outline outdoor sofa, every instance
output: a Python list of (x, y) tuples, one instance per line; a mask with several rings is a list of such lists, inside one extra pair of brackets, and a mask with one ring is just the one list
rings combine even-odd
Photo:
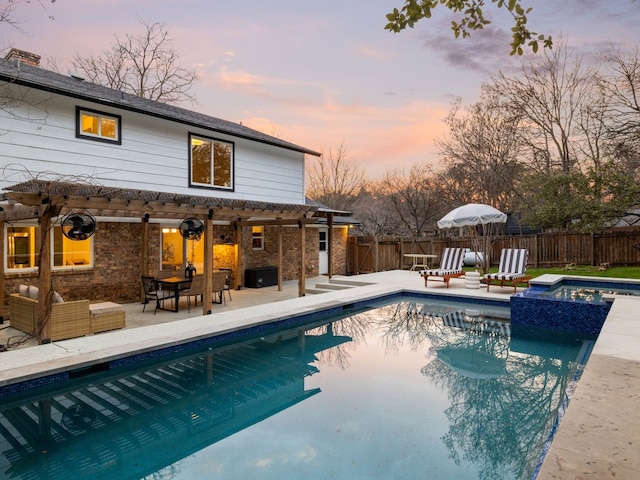
[[(106, 302), (90, 305), (90, 300), (63, 301), (59, 294), (54, 293), (50, 321), (51, 331), (50, 340), (54, 341), (67, 339), (125, 327), (125, 313), (122, 306), (111, 302)], [(20, 293), (14, 293), (9, 296), (9, 318), (11, 327), (32, 335), (37, 335), (37, 329), (39, 306), (37, 287), (27, 287), (20, 285)]]

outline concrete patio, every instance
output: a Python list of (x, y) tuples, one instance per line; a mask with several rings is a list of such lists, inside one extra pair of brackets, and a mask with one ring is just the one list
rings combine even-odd
[[(226, 305), (212, 305), (212, 315), (202, 316), (200, 305), (187, 313), (186, 304), (181, 304), (179, 313), (159, 311), (154, 315), (152, 306), (148, 306), (143, 314), (141, 303), (126, 304), (126, 329), (37, 346), (33, 340), (16, 349), (0, 353), (0, 386), (37, 377), (43, 374), (79, 367), (139, 352), (201, 338), (308, 312), (397, 292), (425, 292), (424, 282), (417, 272), (391, 271), (349, 277), (334, 277), (332, 285), (327, 287), (328, 277), (307, 279), (306, 286), (309, 293), (304, 297), (297, 297), (297, 281), (285, 282), (281, 291), (274, 287), (233, 291)], [(548, 453), (537, 479), (640, 479), (640, 434), (636, 426), (640, 423), (640, 398), (637, 387), (640, 383), (640, 331), (635, 310), (640, 304), (640, 298), (626, 298), (616, 299)], [(449, 290), (437, 282), (430, 283), (427, 291), (447, 295), (499, 299), (507, 302), (514, 289), (493, 287), (490, 292), (466, 289), (464, 279), (452, 279)], [(5, 344), (8, 337), (22, 334), (8, 327), (0, 331), (0, 343)], [(316, 284), (324, 284), (324, 288), (316, 289)], [(325, 293), (310, 293), (317, 290)]]

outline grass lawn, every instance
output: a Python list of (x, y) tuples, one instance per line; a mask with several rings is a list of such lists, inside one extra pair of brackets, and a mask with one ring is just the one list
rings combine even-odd
[[(561, 267), (555, 268), (527, 268), (527, 273), (534, 278), (544, 274), (578, 275), (582, 276), (605, 277), (640, 279), (640, 266), (626, 267), (612, 267), (600, 272), (599, 266), (580, 265), (576, 265), (570, 268)], [(492, 267), (489, 272), (497, 272), (497, 267)], [(471, 267), (467, 270), (473, 270)]]

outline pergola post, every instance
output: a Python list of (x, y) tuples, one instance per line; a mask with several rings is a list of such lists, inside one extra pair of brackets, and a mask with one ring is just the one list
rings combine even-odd
[(278, 277), (277, 282), (278, 280), (278, 291), (282, 291), (283, 265), (283, 226), (278, 224), (278, 268), (277, 272)]
[(305, 235), (306, 227), (304, 222), (300, 221), (299, 223), (300, 235), (300, 258), (299, 281), (299, 297), (305, 296), (306, 292), (305, 287), (306, 289), (306, 239)]
[(211, 305), (213, 300), (212, 287), (213, 259), (213, 212), (211, 209), (208, 215), (203, 218), (203, 222), (205, 226), (204, 237), (204, 281), (203, 310), (203, 315), (207, 315), (212, 313)]
[(52, 221), (51, 223), (52, 216), (57, 216), (61, 208), (48, 204), (39, 220), (40, 228), (40, 252), (38, 266), (38, 322), (37, 327), (38, 344), (49, 343), (51, 336), (51, 328), (50, 321), (52, 301), (51, 256), (51, 244), (50, 240)]
[(329, 213), (327, 218), (328, 232), (328, 276), (331, 280), (333, 273), (333, 221), (334, 217), (333, 213)]
[(235, 267), (236, 271), (235, 280), (235, 289), (240, 291), (242, 283), (242, 274), (241, 270), (243, 266), (243, 261), (242, 234), (242, 226), (234, 222), (235, 236), (235, 242), (237, 246), (235, 260)]
[[(5, 256), (0, 254), (0, 294), (2, 302), (1, 305), (3, 306), (0, 312), (0, 324), (4, 324), (4, 310), (5, 292), (4, 283), (5, 260)], [(5, 245), (4, 221), (0, 221), (0, 245)]]

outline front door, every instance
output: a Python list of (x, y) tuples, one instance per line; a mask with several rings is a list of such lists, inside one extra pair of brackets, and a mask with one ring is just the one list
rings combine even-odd
[(328, 228), (319, 228), (319, 275), (328, 274), (329, 270), (328, 259)]

